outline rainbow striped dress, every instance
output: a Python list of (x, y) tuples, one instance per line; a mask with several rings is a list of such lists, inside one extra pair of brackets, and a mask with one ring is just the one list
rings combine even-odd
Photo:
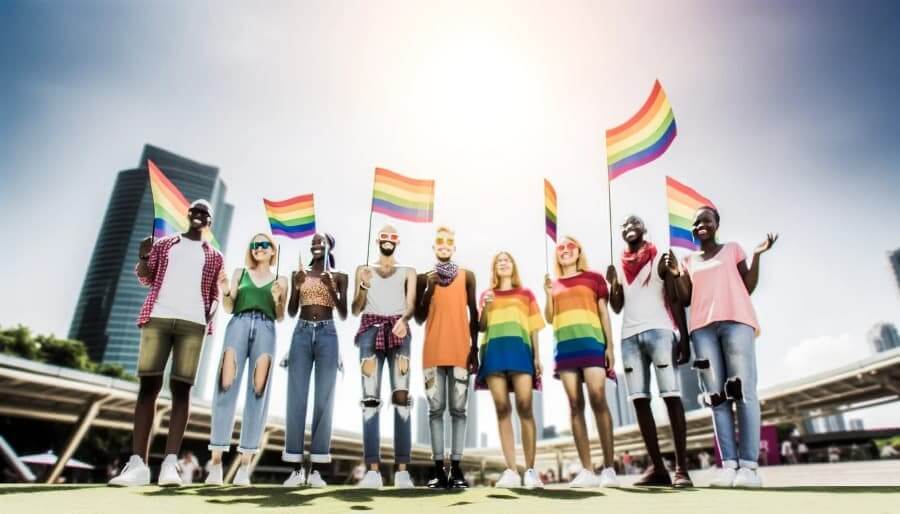
[[(526, 288), (515, 288), (507, 291), (494, 290), (495, 299), (489, 307), (487, 329), (481, 340), (480, 349), (480, 366), (476, 382), (478, 388), (485, 388), (487, 375), (499, 373), (521, 373), (534, 374), (534, 358), (532, 347), (531, 334), (543, 328), (545, 324), (533, 293)], [(483, 305), (483, 299), (487, 291), (481, 295), (482, 300), (478, 305)]]
[(588, 367), (605, 367), (606, 339), (603, 332), (599, 314), (598, 301), (609, 296), (605, 280), (599, 273), (584, 271), (572, 277), (556, 279), (553, 283), (552, 293), (554, 304), (553, 328), (556, 341), (555, 352), (555, 367), (554, 376), (558, 378), (561, 370), (578, 370)]

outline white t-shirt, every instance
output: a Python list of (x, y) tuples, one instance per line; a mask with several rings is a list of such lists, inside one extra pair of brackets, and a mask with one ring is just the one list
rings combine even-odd
[(630, 337), (651, 329), (675, 330), (674, 324), (666, 307), (664, 295), (664, 282), (659, 276), (657, 268), (662, 254), (658, 255), (642, 267), (633, 281), (629, 285), (620, 262), (617, 266), (618, 276), (624, 292), (624, 303), (622, 329), (622, 339)]
[(178, 319), (202, 324), (206, 324), (201, 284), (203, 267), (205, 263), (205, 257), (201, 241), (195, 241), (182, 237), (179, 242), (173, 245), (169, 251), (168, 263), (159, 293), (151, 314), (152, 318)]

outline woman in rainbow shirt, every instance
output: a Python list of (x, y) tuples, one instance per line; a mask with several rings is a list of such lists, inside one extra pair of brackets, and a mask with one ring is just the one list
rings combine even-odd
[(515, 262), (509, 252), (500, 252), (493, 258), (491, 272), (491, 287), (481, 295), (480, 304), (479, 330), (484, 333), (480, 348), (481, 367), (475, 385), (480, 389), (488, 388), (494, 400), (502, 449), (507, 467), (495, 486), (502, 488), (522, 487), (523, 481), (516, 470), (514, 439), (509, 398), (510, 390), (515, 394), (516, 410), (521, 422), (522, 443), (527, 467), (524, 477), (524, 488), (543, 488), (543, 484), (534, 469), (536, 446), (536, 430), (532, 407), (533, 390), (540, 389), (541, 366), (538, 347), (538, 332), (544, 325), (534, 294), (522, 285)]
[[(610, 342), (611, 326), (607, 308), (608, 292), (605, 280), (600, 274), (587, 270), (587, 260), (580, 243), (574, 237), (566, 236), (557, 247), (555, 263), (556, 280), (551, 280), (549, 275), (545, 275), (546, 304), (544, 314), (548, 322), (553, 324), (556, 342), (554, 376), (561, 379), (570, 403), (572, 432), (583, 470), (569, 483), (572, 488), (597, 487), (619, 487), (614, 467), (614, 453), (612, 420), (606, 400), (605, 387), (607, 376), (614, 377), (612, 373), (614, 362), (613, 346)], [(584, 413), (585, 399), (582, 384), (587, 386), (588, 398), (595, 417), (603, 451), (604, 467), (598, 478), (592, 470), (590, 445)]]

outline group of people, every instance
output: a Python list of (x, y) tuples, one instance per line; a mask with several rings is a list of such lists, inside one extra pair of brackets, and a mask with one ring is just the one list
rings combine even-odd
[[(494, 402), (505, 467), (496, 487), (544, 487), (535, 467), (536, 431), (532, 408), (533, 391), (543, 388), (538, 333), (546, 324), (552, 324), (555, 343), (553, 376), (561, 382), (569, 401), (572, 431), (582, 470), (569, 482), (571, 487), (619, 486), (614, 464), (613, 425), (605, 394), (606, 381), (614, 377), (615, 356), (609, 310), (622, 314), (621, 350), (629, 399), (633, 402), (650, 465), (635, 485), (691, 487), (687, 466), (685, 419), (676, 367), (693, 360), (707, 404), (711, 407), (723, 465), (711, 482), (713, 486), (759, 487), (758, 462), (760, 420), (754, 340), (759, 328), (749, 296), (758, 283), (761, 256), (778, 238), (771, 234), (755, 250), (751, 265), (737, 243), (718, 243), (719, 212), (710, 206), (697, 210), (693, 232), (701, 247), (680, 262), (671, 250), (662, 253), (647, 238), (644, 222), (636, 215), (626, 218), (621, 234), (626, 244), (621, 260), (602, 275), (589, 269), (584, 248), (574, 236), (561, 239), (555, 249), (555, 278), (544, 276), (544, 308), (522, 283), (514, 256), (503, 250), (492, 258), (489, 287), (479, 295), (474, 273), (455, 264), (455, 232), (445, 225), (436, 229), (433, 247), (436, 262), (432, 270), (420, 274), (395, 260), (401, 236), (390, 224), (377, 232), (378, 262), (356, 268), (351, 294), (349, 275), (335, 270), (335, 238), (317, 233), (311, 240), (312, 259), (287, 278), (273, 273), (278, 250), (269, 234), (255, 234), (246, 250), (245, 265), (227, 277), (221, 254), (200, 237), (213, 223), (210, 204), (200, 199), (189, 206), (187, 232), (140, 244), (136, 275), (150, 290), (137, 320), (142, 332), (138, 368), (140, 386), (134, 419), (133, 455), (110, 485), (144, 485), (149, 483), (148, 446), (166, 362), (172, 356), (170, 383), (172, 398), (165, 457), (158, 478), (159, 485), (181, 485), (176, 458), (188, 418), (190, 392), (205, 335), (212, 333), (212, 318), (220, 303), (232, 316), (226, 329), (213, 400), (209, 449), (213, 452), (206, 484), (223, 484), (222, 454), (229, 451), (243, 372), (248, 367), (239, 445), (240, 463), (233, 484), (250, 485), (253, 455), (258, 452), (267, 417), (276, 334), (275, 327), (285, 316), (298, 317), (287, 356), (281, 363), (288, 373), (284, 460), (294, 467), (284, 486), (326, 487), (324, 464), (329, 464), (336, 374), (342, 366), (334, 317), (345, 319), (349, 311), (361, 319), (355, 338), (360, 364), (363, 458), (367, 469), (357, 486), (381, 488), (380, 437), (381, 380), (386, 363), (394, 417), (394, 487), (415, 487), (407, 468), (411, 457), (410, 321), (423, 324), (422, 369), (428, 406), (434, 466), (427, 488), (468, 488), (461, 466), (470, 380), (477, 389), (488, 389)], [(675, 467), (671, 477), (663, 462), (650, 403), (651, 368), (668, 413), (675, 444)], [(599, 432), (603, 461), (600, 473), (594, 473), (584, 404), (589, 404)], [(515, 408), (520, 421), (526, 473), (517, 473), (511, 409)], [(305, 432), (310, 384), (314, 383), (309, 466), (304, 465)], [(443, 441), (450, 431), (449, 466)], [(444, 415), (449, 408), (450, 426), (445, 426)]]

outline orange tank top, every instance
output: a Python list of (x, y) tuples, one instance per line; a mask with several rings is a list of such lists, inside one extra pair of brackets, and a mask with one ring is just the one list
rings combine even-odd
[(423, 367), (450, 366), (466, 368), (471, 345), (466, 288), (466, 271), (461, 269), (454, 280), (448, 286), (436, 286), (430, 304), (425, 330), (425, 336), (423, 348)]

